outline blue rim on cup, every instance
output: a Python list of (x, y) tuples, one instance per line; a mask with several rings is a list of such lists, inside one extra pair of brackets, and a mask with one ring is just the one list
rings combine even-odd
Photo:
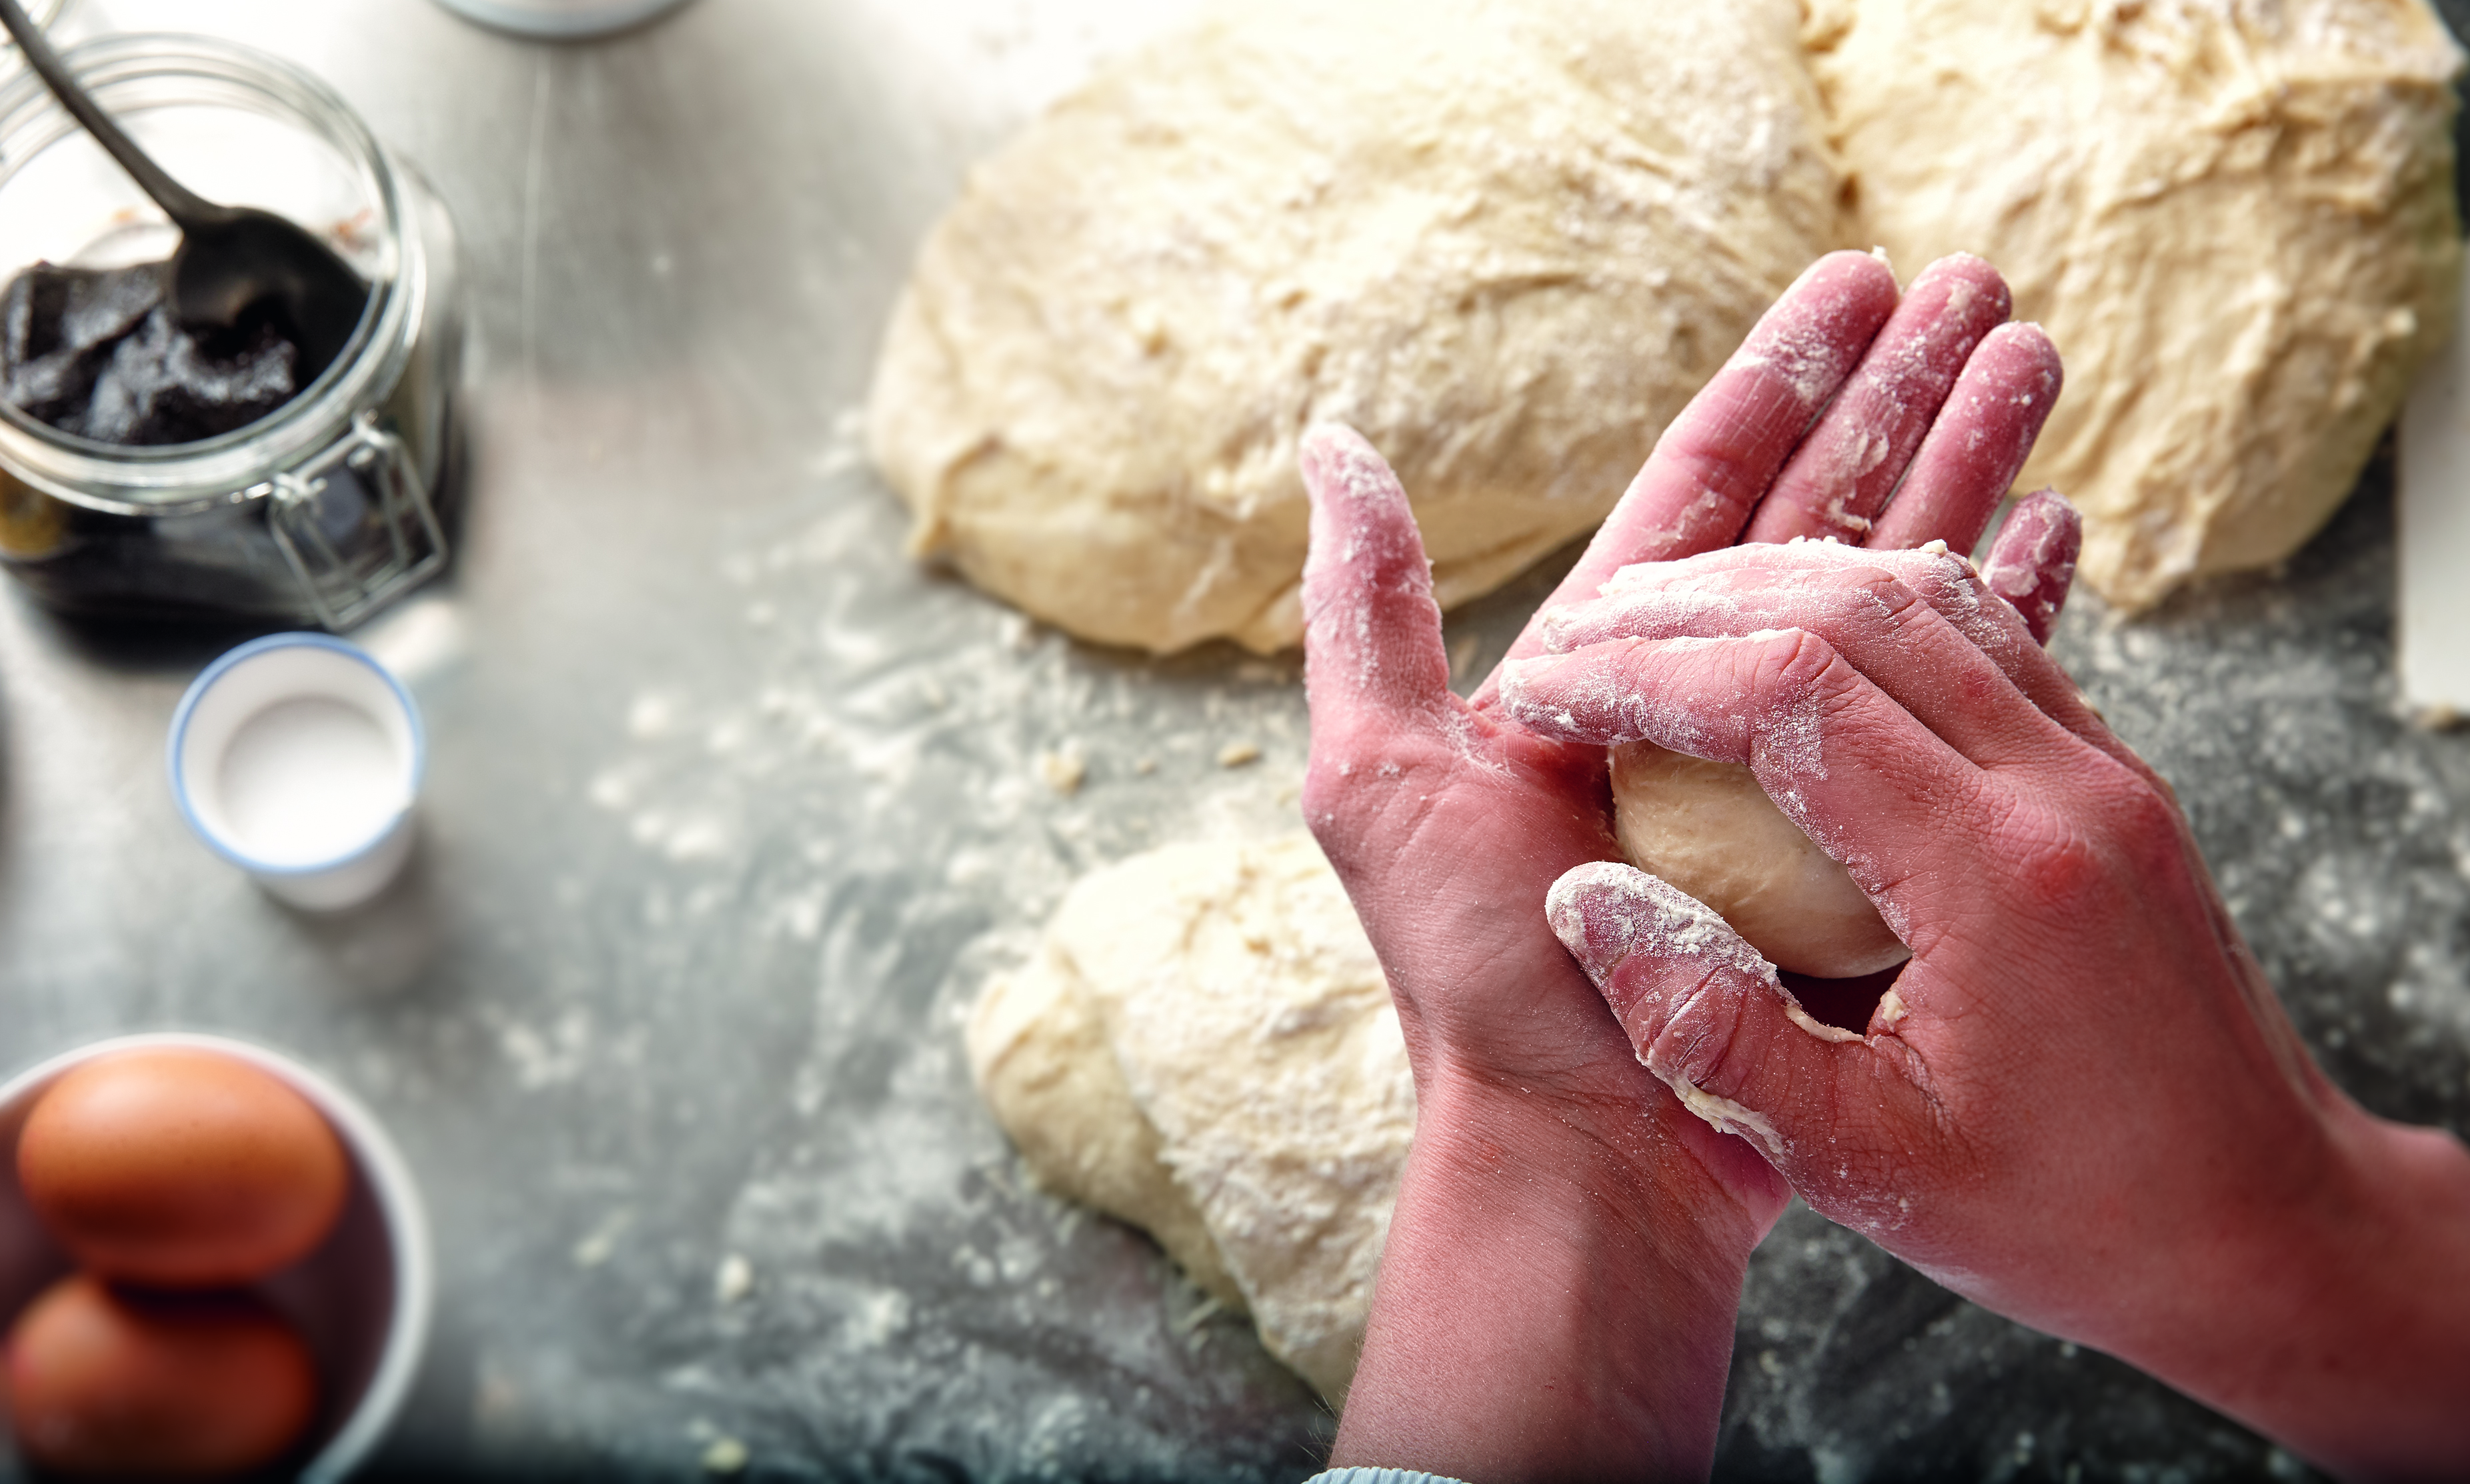
[[(261, 1295), (301, 1328), (319, 1362), (319, 1380), (332, 1409), (298, 1477), (305, 1484), (337, 1484), (367, 1461), (388, 1432), (410, 1393), (425, 1350), (434, 1306), (435, 1272), (427, 1214), (409, 1167), (379, 1122), (357, 1099), (310, 1067), (268, 1047), (219, 1035), (158, 1032), (122, 1036), (78, 1047), (12, 1077), (0, 1088), (0, 1150), (10, 1150), (40, 1093), (69, 1069), (98, 1057), (128, 1050), (180, 1046), (216, 1052), (262, 1068), (303, 1095), (332, 1125), (351, 1160), (354, 1183), (336, 1231), (315, 1253), (260, 1284)], [(13, 1158), (0, 1162), (0, 1325), (71, 1266), (69, 1256), (51, 1244), (17, 1185)]]
[(215, 660), (191, 684), (173, 716), (166, 759), (175, 800), (189, 825), (215, 852), (244, 869), (270, 893), (310, 910), (340, 910), (369, 899), (389, 882), (410, 853), (414, 805), (425, 772), (426, 740), (417, 706), (395, 676), (360, 647), (321, 633), (274, 634), (243, 644)]

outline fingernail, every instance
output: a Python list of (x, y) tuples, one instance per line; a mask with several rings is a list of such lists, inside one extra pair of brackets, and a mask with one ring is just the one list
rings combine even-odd
[(1652, 585), (1660, 570), (1670, 564), (1658, 562), (1643, 562), (1626, 565), (1618, 568), (1598, 589), (1598, 595), (1607, 597), (1614, 596)]
[(1333, 476), (1347, 463), (1360, 460), (1359, 447), (1363, 440), (1349, 428), (1340, 423), (1317, 423), (1307, 429), (1298, 441), (1296, 452), (1298, 469), (1309, 490), (1316, 494), (1326, 493)]
[(1531, 657), (1503, 659), (1499, 668), (1501, 689), (1505, 696), (1522, 690), (1531, 676), (1546, 674), (1562, 662), (1562, 657), (1548, 654)]
[(1515, 714), (1524, 707), (1531, 704), (1531, 687), (1549, 683), (1556, 672), (1569, 661), (1565, 656), (1547, 654), (1521, 659), (1504, 660), (1499, 668), (1499, 690), (1503, 703)]

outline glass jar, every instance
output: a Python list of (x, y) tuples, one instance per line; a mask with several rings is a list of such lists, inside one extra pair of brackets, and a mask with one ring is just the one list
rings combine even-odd
[[(37, 29), (45, 31), (48, 38), (58, 45), (58, 37), (48, 37), (49, 29), (64, 10), (68, 0), (20, 0), (20, 7)], [(22, 57), (12, 42), (4, 35), (0, 35), (0, 76), (23, 65)]]
[[(100, 101), (174, 176), (208, 199), (272, 210), (323, 235), (373, 288), (362, 316), (343, 353), (293, 399), (262, 419), (212, 439), (165, 446), (117, 447), (64, 433), (0, 401), (0, 563), (52, 607), (74, 613), (264, 619), (346, 629), (444, 568), (448, 544), (439, 505), (446, 489), (463, 317), (454, 222), (433, 193), (321, 82), (283, 60), (216, 39), (182, 35), (121, 35), (75, 46), (64, 58)], [(95, 268), (162, 260), (178, 245), (178, 233), (27, 71), (0, 82), (0, 284), (39, 260)]]

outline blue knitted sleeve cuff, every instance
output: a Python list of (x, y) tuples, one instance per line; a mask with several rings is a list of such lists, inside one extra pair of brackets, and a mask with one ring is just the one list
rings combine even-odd
[(1463, 1484), (1463, 1481), (1417, 1471), (1384, 1468), (1351, 1467), (1325, 1471), (1307, 1480), (1303, 1484)]

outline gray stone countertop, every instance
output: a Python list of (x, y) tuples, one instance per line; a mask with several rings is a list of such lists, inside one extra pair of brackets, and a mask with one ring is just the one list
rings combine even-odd
[[(1034, 1192), (970, 1090), (957, 1028), (986, 971), (1016, 959), (1075, 874), (1157, 843), (1292, 826), (1307, 738), (1297, 665), (1216, 649), (1158, 661), (1072, 643), (903, 556), (904, 513), (864, 464), (854, 420), (892, 292), (963, 169), (1107, 46), (1171, 9), (1086, 0), (703, 0), (641, 33), (581, 47), (536, 46), (476, 30), (422, 0), (82, 0), (69, 30), (203, 28), (303, 60), (426, 172), (462, 221), (476, 317), (469, 506), (451, 580), (356, 635), (400, 667), (426, 709), (433, 756), (410, 875), (371, 909), (330, 920), (281, 909), (186, 836), (162, 781), (163, 729), (188, 678), (234, 637), (74, 627), (0, 592), (0, 1066), (134, 1028), (187, 1027), (260, 1037), (310, 1059), (365, 1098), (402, 1142), (433, 1207), (443, 1297), (431, 1358), (380, 1472), (408, 1477), (696, 1477), (716, 1442), (742, 1444), (753, 1478), (1299, 1478), (1317, 1466), (1333, 1421), (1235, 1320), (1211, 1315), (1144, 1238)], [(2470, 1129), (2470, 737), (2412, 730), (2393, 714), (2389, 484), (2381, 472), (2285, 573), (2216, 585), (2133, 625), (2072, 609), (2057, 647), (2114, 724), (2179, 788), (2240, 921), (2332, 1076), (2377, 1111)], [(2305, 1472), (2250, 1435), (2110, 1361), (1996, 1320), (1798, 1207), (1753, 1264), (1717, 1472), (1730, 1478), (2209, 1478)], [(1481, 674), (1550, 582), (1546, 570), (1452, 618), (1459, 673)], [(1044, 752), (1086, 760), (1078, 793), (1042, 782)], [(1262, 750), (1246, 768), (1216, 761), (1237, 740)]]

